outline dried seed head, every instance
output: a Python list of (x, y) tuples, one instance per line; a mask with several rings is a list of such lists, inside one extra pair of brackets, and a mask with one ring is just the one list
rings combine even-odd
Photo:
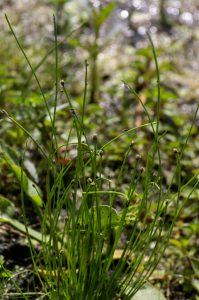
[(35, 188), (35, 184), (33, 182), (32, 184), (33, 188)]
[(175, 148), (174, 147), (173, 151), (175, 154), (179, 153), (177, 149)]
[(168, 206), (169, 202), (169, 199), (166, 199), (165, 201), (165, 205)]
[(139, 171), (142, 173), (144, 171), (144, 167), (141, 167)]
[(63, 88), (65, 84), (65, 81), (63, 80), (61, 80), (60, 83)]
[(95, 132), (93, 135), (93, 140), (97, 140), (97, 134)]
[(96, 185), (94, 184), (96, 183), (92, 182), (90, 183), (90, 187), (92, 187)]
[(103, 156), (104, 153), (103, 150), (100, 150), (99, 154), (101, 155), (99, 156)]
[(130, 144), (130, 147), (133, 147), (135, 142), (133, 140)]
[(52, 162), (54, 165), (56, 162), (56, 160), (54, 158)]
[(135, 158), (138, 162), (141, 158), (141, 157), (139, 154), (135, 156)]
[(93, 181), (91, 180), (93, 179), (89, 178), (88, 177), (87, 182), (91, 183)]
[(109, 180), (109, 183), (112, 183), (112, 180)]
[(72, 179), (71, 182), (71, 184), (74, 184), (75, 183), (75, 179)]

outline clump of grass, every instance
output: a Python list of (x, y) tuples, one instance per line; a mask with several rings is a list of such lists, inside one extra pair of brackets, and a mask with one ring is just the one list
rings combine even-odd
[[(85, 84), (82, 114), (80, 118), (74, 108), (74, 104), (67, 92), (64, 80), (59, 82), (69, 104), (71, 117), (71, 124), (65, 149), (64, 162), (73, 129), (77, 138), (77, 155), (65, 165), (60, 163), (58, 149), (64, 145), (58, 146), (56, 134), (56, 110), (58, 99), (58, 48), (55, 17), (54, 18), (55, 44), (55, 91), (54, 112), (52, 116), (36, 74), (20, 43), (15, 35), (6, 15), (8, 24), (35, 77), (46, 105), (52, 128), (49, 152), (47, 154), (29, 132), (3, 110), (7, 117), (26, 132), (30, 139), (34, 141), (45, 157), (48, 163), (48, 169), (46, 179), (46, 187), (47, 197), (43, 203), (43, 212), (39, 212), (42, 220), (42, 243), (40, 253), (36, 252), (32, 243), (27, 224), (24, 197), (24, 181), (23, 170), (25, 154), (29, 143), (26, 143), (21, 166), (21, 196), (24, 221), (34, 267), (34, 273), (39, 279), (42, 291), (34, 293), (41, 298), (47, 296), (51, 299), (99, 299), (103, 300), (118, 299), (123, 295), (125, 299), (131, 299), (145, 283), (156, 268), (162, 257), (167, 246), (176, 220), (183, 207), (179, 208), (180, 191), (186, 186), (181, 188), (181, 170), (180, 161), (186, 146), (191, 130), (188, 135), (181, 153), (174, 149), (174, 154), (176, 158), (176, 168), (167, 191), (163, 194), (163, 174), (159, 144), (160, 139), (164, 138), (165, 133), (159, 136), (160, 94), (160, 80), (157, 60), (153, 43), (148, 33), (155, 61), (157, 75), (158, 105), (157, 120), (153, 122), (145, 106), (135, 91), (129, 87), (132, 92), (140, 101), (149, 119), (149, 123), (124, 132), (99, 148), (97, 133), (93, 135), (91, 144), (89, 140), (84, 123), (84, 116), (86, 108), (88, 61), (85, 62)], [(146, 167), (138, 167), (142, 159), (141, 154), (135, 155), (133, 147), (136, 142), (132, 141), (128, 147), (114, 188), (110, 179), (102, 176), (103, 172), (103, 150), (117, 139), (143, 126), (151, 126), (154, 136), (146, 161)], [(164, 229), (166, 213), (169, 202), (167, 198), (173, 182), (177, 174), (178, 190), (176, 196), (176, 207), (172, 223), (166, 231)], [(123, 175), (126, 162), (129, 154), (134, 155), (134, 169), (126, 194), (118, 191), (119, 182)], [(127, 224), (133, 224), (126, 243), (117, 263), (114, 263), (115, 253), (117, 249), (119, 240)], [(137, 203), (133, 203), (132, 199), (141, 178), (145, 180), (145, 188), (142, 196)], [(64, 177), (73, 163), (75, 163), (75, 175), (70, 183), (66, 184)], [(124, 208), (118, 214), (114, 208), (116, 196), (124, 198)], [(149, 225), (146, 218), (151, 214), (151, 207), (156, 193), (157, 200), (157, 209)], [(59, 217), (64, 208), (66, 213), (63, 229), (59, 231)], [(155, 157), (158, 156), (159, 168), (156, 178), (152, 179)], [(7, 274), (25, 300), (31, 294), (22, 292), (8, 273)], [(101, 195), (107, 195), (110, 205), (102, 205)], [(106, 180), (109, 184), (109, 189), (105, 191), (103, 187)], [(198, 181), (186, 199), (184, 205), (197, 185)], [(77, 200), (79, 191), (81, 195), (80, 206)], [(149, 255), (148, 261), (143, 263), (144, 256)], [(54, 174), (54, 182), (50, 177), (51, 169)], [(58, 166), (55, 165), (55, 154), (58, 158)], [(56, 145), (56, 149), (53, 153), (53, 140)], [(86, 154), (90, 156), (87, 162), (84, 158)], [(152, 242), (154, 242), (154, 247), (149, 251)], [(81, 142), (84, 135), (85, 143)], [(37, 189), (38, 196), (42, 197)], [(69, 196), (72, 190), (72, 198)], [(194, 122), (198, 109), (194, 117)], [(89, 177), (85, 174), (89, 173)]]

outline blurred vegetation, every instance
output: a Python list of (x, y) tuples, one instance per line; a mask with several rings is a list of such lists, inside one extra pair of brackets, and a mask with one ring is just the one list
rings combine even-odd
[[(15, 119), (34, 136), (47, 152), (49, 148), (51, 128), (45, 105), (34, 77), (14, 39), (3, 14), (6, 13), (18, 38), (22, 44), (26, 54), (35, 68), (54, 47), (54, 39), (52, 13), (56, 13), (58, 26), (59, 58), (59, 79), (65, 79), (67, 90), (74, 102), (76, 111), (81, 115), (84, 89), (84, 62), (86, 58), (89, 62), (87, 103), (85, 113), (85, 122), (86, 130), (89, 134), (98, 133), (99, 146), (119, 134), (125, 129), (129, 129), (149, 122), (138, 101), (121, 80), (125, 81), (136, 90), (147, 107), (152, 119), (157, 114), (157, 86), (155, 68), (149, 43), (145, 31), (149, 31), (156, 47), (161, 77), (161, 116), (160, 133), (167, 132), (160, 144), (164, 154), (162, 158), (165, 185), (169, 184), (176, 162), (172, 152), (173, 148), (182, 149), (187, 134), (198, 103), (199, 87), (198, 75), (199, 63), (198, 51), (199, 41), (199, 1), (174, 1), (170, 0), (151, 1), (136, 0), (128, 1), (65, 0), (19, 1), (6, 1), (6, 5), (1, 4), (0, 16), (2, 21), (0, 35), (1, 46), (0, 65), (0, 105)], [(152, 283), (164, 290), (168, 299), (199, 299), (199, 235), (199, 190), (196, 189), (177, 222), (173, 233), (173, 237), (162, 262), (163, 275), (153, 274)], [(106, 172), (113, 178), (123, 160), (125, 150), (131, 141), (135, 140), (135, 151), (143, 156), (143, 164), (153, 137), (150, 127), (146, 127), (141, 130), (134, 131), (108, 147), (105, 154)], [(199, 120), (198, 115), (185, 153), (181, 161), (182, 177), (182, 185), (198, 172)], [(26, 174), (44, 190), (45, 186), (46, 165), (42, 154), (38, 152), (34, 144), (30, 143), (25, 160)], [(53, 107), (55, 90), (54, 86), (55, 76), (55, 58), (53, 50), (36, 71), (49, 106)], [(20, 205), (20, 187), (13, 174), (3, 159), (0, 159), (0, 194), (12, 200), (15, 205)], [(21, 129), (17, 128), (8, 120), (0, 122), (0, 138), (15, 150), (21, 159), (27, 136)], [(71, 117), (65, 96), (61, 92), (60, 86), (57, 111), (56, 127), (59, 146), (67, 141)], [(132, 172), (132, 160), (129, 159), (121, 185), (126, 183)], [(73, 158), (75, 148), (71, 146), (67, 154), (67, 159)], [(187, 195), (192, 187), (187, 187), (181, 194), (182, 201)], [(173, 208), (171, 204), (167, 214), (168, 223), (172, 216)], [(174, 184), (170, 198), (177, 191)], [(65, 35), (74, 30), (71, 36), (64, 39)], [(20, 207), (16, 213), (19, 218), (21, 212)]]

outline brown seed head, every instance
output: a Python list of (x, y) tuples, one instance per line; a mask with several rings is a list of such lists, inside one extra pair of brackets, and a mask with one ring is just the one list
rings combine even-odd
[(144, 167), (141, 167), (139, 171), (142, 173), (144, 171)]
[(139, 154), (135, 156), (135, 158), (138, 162), (141, 158), (141, 157)]
[(97, 134), (95, 132), (93, 135), (93, 140), (97, 140)]
[(175, 148), (174, 147), (173, 151), (175, 154), (179, 153), (177, 149)]
[(104, 153), (103, 150), (100, 150), (99, 154), (101, 155), (99, 156), (103, 156)]
[(65, 81), (63, 80), (61, 80), (60, 83), (63, 88), (65, 84)]

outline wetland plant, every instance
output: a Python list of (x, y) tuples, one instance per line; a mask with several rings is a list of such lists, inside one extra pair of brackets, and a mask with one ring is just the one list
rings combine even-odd
[[(8, 24), (16, 41), (29, 65), (36, 80), (47, 109), (51, 124), (51, 136), (48, 154), (31, 134), (4, 110), (0, 110), (3, 115), (24, 131), (27, 135), (37, 146), (46, 160), (48, 165), (46, 180), (46, 199), (43, 199), (42, 193), (37, 185), (28, 178), (23, 170), (25, 155), (28, 145), (27, 141), (20, 166), (16, 153), (1, 140), (1, 152), (4, 159), (15, 174), (21, 185), (21, 196), (24, 225), (14, 219), (14, 206), (8, 199), (0, 197), (0, 221), (8, 223), (27, 235), (33, 264), (33, 273), (38, 279), (40, 283), (40, 290), (32, 293), (22, 291), (1, 261), (1, 267), (18, 291), (15, 295), (27, 300), (30, 295), (41, 299), (46, 296), (50, 299), (66, 300), (73, 299), (83, 300), (90, 299), (131, 299), (146, 282), (156, 268), (161, 259), (168, 244), (176, 219), (198, 183), (193, 187), (183, 204), (179, 207), (180, 192), (199, 174), (197, 174), (185, 185), (181, 187), (181, 172), (180, 161), (187, 143), (198, 109), (195, 114), (188, 136), (180, 153), (177, 149), (173, 150), (176, 157), (176, 167), (172, 178), (169, 187), (163, 191), (163, 174), (159, 141), (164, 138), (165, 133), (159, 136), (160, 94), (160, 80), (157, 60), (153, 43), (149, 34), (148, 35), (156, 66), (158, 95), (157, 112), (157, 120), (152, 120), (145, 106), (137, 93), (129, 86), (131, 92), (135, 95), (142, 105), (149, 119), (149, 123), (123, 132), (110, 141), (99, 148), (97, 134), (93, 134), (92, 141), (88, 138), (84, 118), (86, 108), (88, 63), (85, 61), (85, 85), (81, 117), (77, 114), (74, 103), (67, 92), (64, 80), (58, 81), (58, 52), (57, 33), (55, 17), (53, 18), (55, 35), (55, 91), (54, 110), (53, 115), (51, 112), (34, 69), (29, 61), (6, 16)], [(153, 136), (144, 167), (138, 167), (143, 158), (134, 152), (134, 141), (131, 142), (126, 152), (120, 171), (114, 185), (108, 176), (103, 175), (103, 157), (106, 147), (124, 135), (128, 135), (133, 131), (148, 125), (152, 128)], [(66, 144), (59, 146), (56, 134), (56, 112), (59, 84), (68, 101), (71, 117), (71, 126)], [(24, 200), (24, 194), (29, 197), (42, 223), (41, 233), (27, 227), (26, 210), (26, 204)], [(134, 170), (126, 192), (118, 191), (120, 181), (124, 173), (124, 167), (129, 155), (134, 155)], [(172, 223), (165, 228), (165, 219), (168, 206), (173, 200), (176, 204)], [(77, 155), (71, 160), (65, 163), (67, 149), (70, 144), (77, 145)], [(118, 244), (127, 224), (131, 227), (123, 249), (118, 250)], [(144, 179), (144, 190), (135, 203), (134, 199), (139, 181)], [(65, 180), (65, 176), (70, 169), (75, 164), (75, 176), (68, 184)], [(114, 209), (116, 196), (123, 199), (123, 208), (119, 213)], [(177, 178), (178, 189), (176, 194), (168, 200), (171, 187), (175, 178)], [(158, 159), (158, 169), (156, 179), (152, 176), (154, 169), (155, 159)], [(60, 162), (59, 149), (64, 146), (65, 152), (63, 163)], [(40, 251), (36, 251), (32, 241), (34, 239), (40, 242)], [(61, 212), (65, 211), (64, 221), (61, 230), (59, 225)], [(71, 142), (72, 129), (75, 133), (77, 141)], [(108, 205), (102, 205), (102, 195), (105, 195)], [(152, 214), (151, 205), (156, 203), (156, 212)], [(53, 181), (50, 175), (53, 171)], [(10, 295), (4, 291), (4, 296)], [(144, 259), (147, 253), (148, 260)], [(89, 157), (85, 161), (85, 156)], [(153, 247), (149, 246), (153, 243)]]

